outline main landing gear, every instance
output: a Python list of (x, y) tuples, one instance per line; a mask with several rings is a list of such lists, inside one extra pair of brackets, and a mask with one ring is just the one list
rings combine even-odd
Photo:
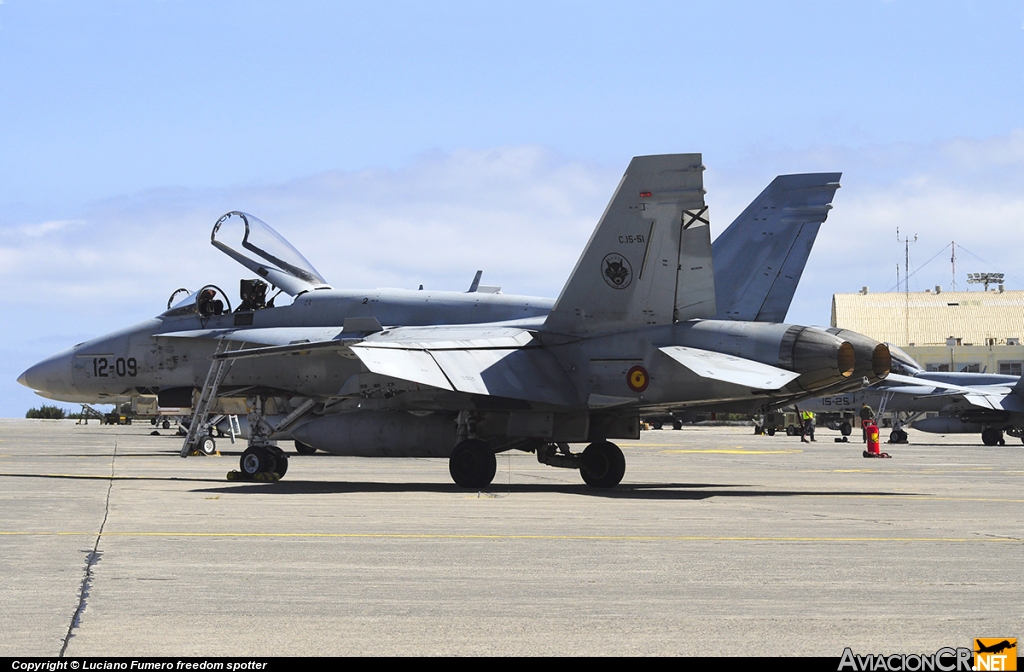
[[(622, 450), (615, 444), (608, 441), (591, 442), (582, 453), (572, 453), (566, 443), (545, 443), (536, 448), (538, 461), (549, 466), (579, 470), (581, 476), (587, 485), (598, 488), (611, 488), (617, 486), (624, 476), (626, 464)], [(494, 451), (487, 442), (475, 438), (463, 440), (457, 444), (449, 459), (449, 471), (454, 482), (461, 487), (479, 489), (489, 486), (496, 474), (496, 459)]]
[(468, 488), (480, 488), (487, 487), (492, 481), (496, 472), (496, 460), (495, 453), (486, 442), (478, 439), (467, 439), (457, 444), (449, 459), (449, 471), (454, 482), (461, 487)]
[(1005, 445), (1005, 439), (1002, 430), (990, 427), (982, 431), (982, 440), (985, 446)]
[(625, 474), (625, 459), (619, 447), (613, 443), (605, 441), (591, 443), (583, 452), (580, 467), (580, 474), (584, 481), (592, 487), (607, 488), (614, 487), (619, 484)]

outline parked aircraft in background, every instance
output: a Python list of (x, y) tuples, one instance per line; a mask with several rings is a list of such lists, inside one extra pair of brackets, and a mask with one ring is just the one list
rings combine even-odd
[[(495, 475), (495, 452), (516, 449), (534, 452), (543, 464), (577, 469), (590, 486), (613, 487), (624, 477), (625, 459), (611, 438), (638, 438), (640, 414), (667, 409), (731, 406), (753, 412), (768, 405), (857, 388), (889, 374), (887, 347), (863, 336), (779, 323), (717, 319), (716, 288), (700, 154), (634, 157), (558, 300), (548, 306), (523, 297), (474, 292), (431, 304), (424, 291), (352, 292), (331, 289), (305, 258), (265, 224), (245, 213), (232, 212), (217, 221), (210, 240), (260, 277), (242, 281), (243, 304), (233, 313), (225, 293), (207, 285), (152, 320), (73, 347), (30, 368), (18, 380), (54, 399), (115, 399), (156, 392), (163, 403), (199, 396), (183, 455), (213, 441), (206, 434), (210, 414), (233, 404), (248, 410), (249, 445), (240, 459), (241, 476), (284, 475), (289, 459), (272, 441), (284, 435), (325, 451), (346, 455), (448, 457), (453, 481), (464, 487), (485, 487)], [(266, 299), (269, 283), (295, 299), (285, 307)], [(571, 453), (568, 443), (588, 442), (582, 453)]]
[(892, 372), (885, 380), (864, 389), (800, 402), (800, 409), (823, 413), (842, 413), (856, 415), (865, 402), (878, 413), (893, 412), (895, 421), (889, 440), (895, 443), (906, 442), (907, 436), (904, 427), (908, 425), (921, 431), (941, 434), (964, 433), (980, 434), (985, 445), (1004, 445), (1004, 433), (1024, 440), (1024, 379), (1010, 375), (958, 372), (927, 372), (912, 358), (898, 347), (889, 345), (892, 358)]

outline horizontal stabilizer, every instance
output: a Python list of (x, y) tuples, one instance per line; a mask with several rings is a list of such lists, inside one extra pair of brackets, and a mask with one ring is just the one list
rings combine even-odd
[(712, 244), (717, 318), (743, 321), (780, 322), (784, 321), (821, 224), (826, 218), (842, 173), (780, 175), (756, 198)]
[(801, 374), (754, 361), (716, 352), (680, 346), (667, 346), (658, 349), (700, 377), (757, 389), (773, 390), (782, 388)]

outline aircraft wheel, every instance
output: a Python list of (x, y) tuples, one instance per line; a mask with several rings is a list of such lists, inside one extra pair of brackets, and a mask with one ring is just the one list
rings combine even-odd
[(982, 433), (982, 440), (984, 445), (989, 446), (993, 446), (997, 445), (1002, 437), (1000, 431), (992, 428), (987, 428)]
[(272, 472), (276, 471), (276, 466), (277, 459), (267, 446), (259, 445), (254, 445), (246, 449), (243, 453), (240, 459), (240, 469), (242, 476), (245, 480), (253, 480), (257, 473)]
[(205, 455), (212, 455), (216, 453), (216, 446), (214, 438), (210, 435), (204, 435), (199, 440), (197, 444), (197, 449)]
[(295, 441), (294, 444), (296, 452), (301, 455), (312, 455), (318, 452), (316, 448), (308, 445), (299, 441)]
[(278, 475), (279, 478), (283, 478), (288, 470), (289, 463), (288, 454), (282, 449), (276, 446), (271, 446), (267, 449), (274, 455), (276, 464), (274, 470)]
[(170, 427), (170, 423), (167, 419), (162, 422), (162, 428), (167, 431)]
[(457, 444), (450, 457), (449, 464), (450, 474), (454, 482), (461, 487), (468, 488), (483, 488), (488, 486), (494, 478), (496, 471), (496, 455), (486, 442), (475, 439), (468, 439)]
[(840, 424), (840, 432), (842, 436), (850, 436), (852, 433), (852, 425), (848, 422), (844, 422)]
[(582, 454), (582, 463), (580, 469), (581, 476), (586, 483), (592, 487), (607, 488), (614, 487), (620, 483), (625, 473), (625, 459), (620, 449), (616, 444), (606, 441), (590, 443)]

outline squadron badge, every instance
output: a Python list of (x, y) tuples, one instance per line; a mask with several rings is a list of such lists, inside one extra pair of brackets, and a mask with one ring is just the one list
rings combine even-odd
[(614, 289), (625, 289), (631, 284), (632, 278), (632, 270), (630, 264), (622, 255), (615, 253), (610, 253), (603, 258), (602, 265), (602, 276), (606, 283)]

